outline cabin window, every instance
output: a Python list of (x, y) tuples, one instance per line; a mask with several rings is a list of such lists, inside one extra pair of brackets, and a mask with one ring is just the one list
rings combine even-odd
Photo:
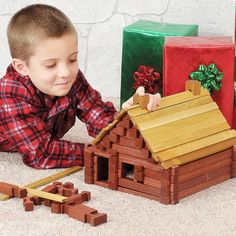
[(108, 181), (108, 171), (109, 173), (108, 164), (108, 158), (103, 157), (99, 156), (97, 158), (97, 180), (100, 181)]
[(124, 179), (125, 178), (133, 180), (134, 178), (134, 165), (128, 163), (124, 163), (123, 161), (122, 166), (122, 171), (121, 175)]

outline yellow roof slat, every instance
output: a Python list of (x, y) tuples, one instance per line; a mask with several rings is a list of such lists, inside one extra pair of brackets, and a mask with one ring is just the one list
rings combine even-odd
[(227, 139), (218, 143), (213, 145), (214, 146), (207, 147), (203, 149), (200, 149), (196, 151), (193, 153), (186, 154), (170, 160), (162, 162), (161, 165), (166, 169), (178, 165), (182, 165), (192, 161), (197, 160), (201, 158), (224, 150), (231, 147), (235, 144), (236, 140), (236, 137), (232, 137), (234, 138)]
[(159, 152), (169, 148), (201, 138), (225, 130), (230, 129), (230, 127), (219, 110), (215, 110), (207, 112), (183, 119), (170, 123), (160, 126), (154, 127), (154, 128), (142, 131), (141, 132), (142, 135), (149, 147), (152, 153)]
[(214, 102), (210, 96), (205, 96), (198, 99), (187, 101), (183, 103), (178, 104), (174, 106), (170, 106), (165, 108), (165, 109), (156, 110), (152, 112), (145, 113), (145, 114), (133, 117), (131, 117), (132, 121), (136, 124), (140, 124), (139, 123), (148, 121), (154, 119), (158, 117), (164, 117), (170, 115), (172, 115), (178, 112), (186, 111), (193, 108), (207, 104)]
[[(236, 143), (236, 131), (234, 130), (227, 130), (222, 132), (221, 132), (192, 141), (163, 151), (152, 154), (154, 155), (152, 156), (156, 158), (162, 163), (169, 161), (171, 162), (169, 163), (178, 162), (179, 165), (180, 164), (195, 160), (202, 157), (218, 152), (228, 148), (232, 146)], [(176, 159), (176, 161), (173, 160)]]
[(138, 127), (140, 131), (145, 131), (143, 130), (151, 129), (155, 127), (167, 124), (173, 122), (183, 119), (187, 118), (200, 114), (210, 111), (214, 110), (218, 110), (218, 105), (217, 107), (216, 103), (212, 102), (204, 105), (195, 107), (187, 110), (180, 110), (179, 112), (173, 113), (169, 115), (165, 116), (158, 116), (147, 121), (143, 122), (137, 123), (137, 127)]
[[(163, 109), (167, 107), (176, 105), (184, 102), (193, 100), (198, 99), (201, 97), (208, 96), (209, 94), (208, 90), (203, 88), (201, 88), (201, 94), (199, 95), (193, 95), (192, 92), (188, 91), (185, 91), (181, 93), (175, 94), (170, 96), (164, 97), (161, 100), (161, 104), (154, 109), (157, 110)], [(133, 109), (127, 110), (127, 111), (131, 118), (137, 116), (150, 112), (145, 109), (141, 109), (140, 106), (137, 106)]]
[(215, 102), (212, 99), (207, 89), (201, 88), (201, 92), (200, 95), (195, 95), (191, 92), (187, 91), (162, 98), (160, 106), (158, 106), (151, 112), (145, 109), (141, 109), (139, 105), (135, 105), (121, 111), (115, 116), (114, 121), (101, 131), (93, 141), (92, 144), (98, 144), (111, 129), (127, 114), (133, 123), (138, 129), (151, 153), (154, 160), (158, 162), (166, 169), (177, 165), (181, 165), (207, 156), (229, 148), (236, 144), (236, 131), (232, 130)]

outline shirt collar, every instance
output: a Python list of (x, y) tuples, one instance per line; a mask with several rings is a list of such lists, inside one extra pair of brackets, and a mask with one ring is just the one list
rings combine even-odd
[(34, 85), (30, 79), (29, 76), (23, 76), (16, 71), (12, 65), (13, 64), (10, 64), (7, 69), (7, 75), (10, 77), (16, 78), (23, 81), (24, 85), (30, 90), (33, 89), (40, 100), (45, 110), (46, 108), (49, 112), (48, 117), (49, 118), (55, 115), (56, 115), (69, 107), (70, 103), (70, 97), (72, 97), (71, 90), (66, 96), (60, 97), (51, 98), (50, 95), (45, 94), (42, 92), (37, 88)]

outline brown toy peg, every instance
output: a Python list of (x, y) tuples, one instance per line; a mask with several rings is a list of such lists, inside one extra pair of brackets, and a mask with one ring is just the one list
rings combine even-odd
[(134, 104), (139, 104), (141, 108), (142, 109), (146, 109), (147, 107), (147, 105), (149, 101), (149, 95), (146, 95), (146, 94), (142, 96), (137, 94), (136, 94), (134, 95), (133, 96), (133, 104), (136, 105)]
[(185, 83), (185, 91), (189, 91), (188, 90), (192, 92), (194, 96), (195, 95), (200, 95), (201, 91), (201, 82), (196, 80), (187, 80)]
[(33, 211), (34, 209), (34, 204), (33, 200), (29, 197), (24, 197), (23, 200), (23, 205), (25, 209), (25, 211)]

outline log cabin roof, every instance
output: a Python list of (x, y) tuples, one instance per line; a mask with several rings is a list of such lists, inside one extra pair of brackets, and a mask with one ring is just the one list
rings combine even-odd
[(145, 109), (141, 109), (139, 105), (135, 105), (125, 110), (121, 110), (115, 118), (114, 121), (101, 131), (98, 136), (94, 139), (93, 144), (97, 144), (109, 130), (113, 128), (125, 114), (128, 114), (131, 120), (137, 127), (145, 141), (152, 155), (153, 159), (161, 164), (165, 169), (190, 162), (223, 150), (232, 147), (236, 142), (236, 131), (231, 129), (217, 105), (212, 99), (209, 93), (206, 89), (202, 88), (199, 95), (193, 95), (193, 93), (189, 91), (184, 92), (162, 98), (161, 105), (156, 107), (154, 111), (150, 112)]

